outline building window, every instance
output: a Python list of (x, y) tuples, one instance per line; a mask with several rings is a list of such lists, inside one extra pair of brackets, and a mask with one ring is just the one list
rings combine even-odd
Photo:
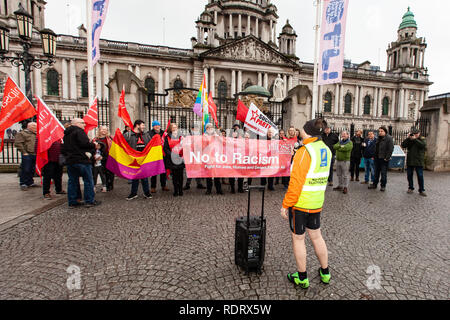
[(78, 111), (74, 114), (76, 114), (76, 118), (78, 118), (82, 119), (84, 116), (84, 112), (82, 111)]
[(62, 111), (60, 110), (54, 110), (54, 113), (57, 119), (61, 121), (62, 119)]
[(371, 99), (369, 95), (366, 95), (364, 99), (364, 110), (363, 114), (366, 115), (370, 115), (371, 105)]
[(384, 97), (382, 104), (382, 114), (383, 116), (387, 116), (389, 112), (389, 99), (388, 97)]
[(81, 97), (88, 97), (88, 73), (85, 71), (83, 71), (81, 75)]
[(50, 69), (47, 73), (47, 94), (50, 95), (55, 96), (59, 96), (59, 74), (56, 70), (52, 69)]
[(347, 93), (344, 100), (345, 104), (344, 109), (344, 113), (350, 114), (352, 109), (352, 97), (350, 93)]
[(228, 90), (227, 84), (225, 80), (221, 80), (218, 84), (218, 95), (219, 99), (226, 99), (227, 97), (227, 88)]
[(332, 112), (332, 95), (329, 91), (325, 93), (324, 102), (324, 112)]

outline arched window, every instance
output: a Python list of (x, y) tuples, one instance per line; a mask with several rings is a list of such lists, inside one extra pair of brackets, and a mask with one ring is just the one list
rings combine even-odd
[(388, 97), (384, 97), (382, 103), (382, 114), (383, 116), (387, 116), (389, 113), (389, 99)]
[(225, 80), (221, 80), (218, 84), (218, 95), (219, 99), (226, 99), (227, 97), (227, 88), (228, 90), (227, 84)]
[(324, 101), (324, 112), (332, 112), (332, 96), (331, 92), (327, 91), (325, 94)]
[(47, 94), (50, 95), (55, 96), (59, 96), (59, 74), (56, 70), (52, 69), (50, 69), (47, 73)]
[(352, 97), (350, 93), (347, 93), (345, 97), (344, 103), (345, 101), (344, 108), (344, 113), (350, 114), (352, 110)]
[(83, 71), (81, 75), (81, 97), (88, 97), (88, 73), (85, 71)]
[(145, 87), (147, 90), (148, 96), (149, 94), (149, 99), (150, 101), (154, 101), (155, 87), (155, 82), (153, 78), (147, 78), (145, 81)]
[(371, 99), (369, 95), (366, 95), (364, 99), (364, 109), (363, 114), (366, 115), (370, 115), (371, 105)]

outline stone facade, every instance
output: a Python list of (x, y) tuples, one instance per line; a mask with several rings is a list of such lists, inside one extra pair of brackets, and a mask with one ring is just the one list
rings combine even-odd
[[(288, 21), (277, 39), (276, 28), (278, 18), (276, 6), (269, 1), (263, 0), (241, 1), (237, 0), (219, 1), (209, 0), (197, 21), (197, 38), (192, 38), (192, 48), (188, 49), (106, 40), (101, 40), (101, 59), (94, 69), (95, 96), (111, 100), (111, 119), (115, 116), (114, 107), (121, 88), (109, 84), (115, 79), (117, 70), (127, 70), (135, 75), (135, 87), (131, 92), (139, 97), (127, 97), (132, 119), (145, 118), (146, 82), (154, 83), (155, 92), (161, 93), (177, 84), (189, 88), (198, 89), (205, 73), (208, 91), (217, 98), (219, 86), (229, 99), (251, 85), (259, 85), (270, 91), (279, 75), (283, 80), (285, 96), (289, 96), (289, 91), (300, 85), (312, 91), (313, 64), (301, 61), (296, 55), (295, 46), (297, 35)], [(381, 71), (367, 62), (356, 64), (346, 61), (342, 83), (319, 87), (319, 109), (333, 126), (340, 127), (353, 123), (360, 128), (375, 128), (382, 124), (401, 129), (409, 127), (419, 115), (418, 110), (424, 105), (430, 84), (424, 62), (425, 40), (416, 36), (417, 27), (410, 23), (413, 16), (408, 8), (403, 29), (399, 28), (399, 38), (388, 46), (388, 71)], [(49, 106), (63, 117), (79, 116), (86, 111), (88, 104), (86, 91), (87, 83), (85, 73), (87, 69), (85, 28), (80, 27), (80, 36), (58, 35), (56, 64), (32, 71), (33, 94), (42, 96)], [(4, 62), (0, 67), (0, 81), (4, 82), (8, 74), (24, 89), (25, 84), (23, 71)], [(18, 0), (7, 1), (8, 11), (0, 10), (0, 20), (6, 21), (11, 28), (16, 27), (12, 13), (18, 5)], [(45, 1), (27, 1), (26, 9), (30, 10), (33, 3), (38, 28), (44, 27), (43, 13)], [(56, 70), (58, 77), (57, 93), (48, 94), (48, 70)], [(10, 55), (21, 51), (16, 29), (11, 29)], [(38, 56), (43, 55), (38, 33), (35, 33), (31, 52)], [(300, 123), (300, 118), (295, 118), (296, 111), (292, 110), (293, 119), (288, 117), (287, 122)], [(173, 95), (169, 95), (167, 103), (173, 102)]]

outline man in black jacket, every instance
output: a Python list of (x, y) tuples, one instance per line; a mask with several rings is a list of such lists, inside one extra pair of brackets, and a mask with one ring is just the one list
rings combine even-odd
[(425, 138), (420, 135), (420, 131), (417, 129), (413, 129), (410, 134), (408, 138), (403, 141), (401, 146), (408, 149), (407, 160), (407, 171), (408, 185), (409, 185), (407, 193), (413, 193), (414, 189), (414, 184), (413, 180), (414, 170), (416, 171), (419, 185), (419, 194), (422, 196), (427, 196), (425, 192), (424, 185), (423, 168), (425, 164), (424, 157), (425, 159), (426, 143)]
[(330, 167), (330, 171), (328, 179), (328, 184), (329, 186), (333, 186), (333, 168), (335, 160), (336, 154), (336, 150), (334, 149), (334, 145), (339, 142), (339, 138), (336, 134), (331, 132), (331, 128), (327, 126), (322, 134), (322, 139), (324, 143), (328, 146), (332, 153), (332, 157)]
[[(138, 151), (143, 151), (147, 145), (151, 140), (149, 132), (145, 132), (145, 125), (144, 121), (140, 120), (136, 120), (134, 124), (134, 132), (130, 131), (125, 134), (124, 136), (130, 147)], [(150, 191), (148, 178), (138, 179), (132, 180), (131, 186), (131, 190), (130, 195), (125, 200), (132, 200), (138, 198), (137, 193), (139, 186), (139, 182), (141, 182), (144, 193), (144, 197), (148, 199), (152, 198)]]
[(389, 135), (386, 127), (380, 127), (378, 131), (378, 138), (376, 142), (376, 147), (374, 163), (375, 169), (375, 175), (373, 184), (369, 185), (369, 189), (376, 189), (381, 176), (380, 191), (384, 191), (387, 183), (387, 174), (389, 162), (391, 158), (394, 149), (393, 138)]
[(79, 178), (82, 177), (84, 182), (84, 198), (85, 206), (90, 207), (98, 205), (102, 202), (95, 200), (95, 196), (92, 169), (92, 157), (97, 143), (91, 143), (86, 133), (84, 132), (85, 124), (84, 119), (76, 118), (71, 121), (71, 126), (66, 129), (64, 135), (64, 143), (61, 152), (65, 157), (65, 162), (67, 166), (68, 178), (68, 204), (70, 209), (78, 206), (81, 204), (76, 200), (79, 196), (78, 192), (79, 184)]
[[(163, 133), (161, 129), (161, 125), (160, 122), (156, 120), (152, 122), (152, 130), (148, 132), (150, 136), (150, 140), (157, 134), (161, 136), (161, 138), (163, 137)], [(163, 191), (169, 191), (168, 187), (166, 186), (167, 180), (166, 173), (164, 173), (160, 175), (160, 181), (161, 187)], [(151, 193), (156, 193), (157, 180), (157, 176), (152, 176), (151, 179)]]
[(362, 147), (363, 139), (362, 134), (363, 134), (362, 130), (358, 130), (355, 135), (355, 136), (351, 138), (352, 144), (353, 142), (353, 148), (351, 153), (350, 166), (351, 181), (355, 180), (356, 177), (356, 181), (359, 181), (359, 169), (361, 161), (362, 155)]

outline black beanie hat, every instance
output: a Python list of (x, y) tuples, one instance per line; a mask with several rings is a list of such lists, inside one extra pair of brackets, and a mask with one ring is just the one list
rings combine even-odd
[(314, 119), (305, 123), (305, 124), (303, 127), (304, 130), (308, 135), (313, 136), (317, 136), (321, 135), (322, 128), (323, 129), (326, 125), (326, 123), (321, 119)]

